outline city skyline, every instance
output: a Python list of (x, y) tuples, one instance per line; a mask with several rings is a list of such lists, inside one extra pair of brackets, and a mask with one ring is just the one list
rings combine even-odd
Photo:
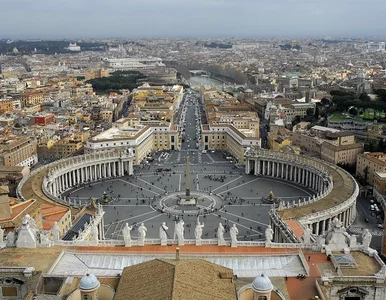
[(303, 37), (330, 36), (334, 37), (381, 36), (386, 28), (382, 20), (386, 10), (386, 4), (380, 0), (331, 1), (310, 0), (300, 3), (293, 0), (283, 0), (269, 2), (246, 0), (242, 1), (226, 0), (201, 0), (180, 2), (175, 0), (166, 0), (160, 1), (148, 0), (140, 1), (136, 0), (128, 1), (116, 0), (108, 2), (86, 0), (75, 4), (61, 0), (54, 2), (42, 0), (38, 4), (27, 0), (4, 0), (2, 4), (3, 17), (0, 21), (0, 38), (63, 38), (142, 37), (146, 38), (155, 37), (291, 37), (296, 36)]

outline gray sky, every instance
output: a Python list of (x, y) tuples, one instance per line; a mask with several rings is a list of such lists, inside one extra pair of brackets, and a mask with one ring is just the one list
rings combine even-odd
[(85, 37), (176, 37), (257, 36), (377, 36), (386, 34), (386, 0), (34, 0), (0, 0), (0, 38), (26, 38), (43, 37), (62, 38)]

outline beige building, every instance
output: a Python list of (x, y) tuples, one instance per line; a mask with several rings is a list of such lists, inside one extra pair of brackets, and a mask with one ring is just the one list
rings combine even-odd
[(102, 120), (109, 121), (107, 122), (112, 122), (113, 120), (113, 111), (111, 110), (102, 110), (100, 113)]
[(205, 111), (208, 123), (201, 126), (201, 148), (205, 150), (223, 150), (229, 152), (238, 162), (244, 162), (244, 153), (248, 147), (255, 146), (261, 147), (260, 132), (260, 120), (257, 113), (247, 104), (241, 104), (237, 99), (230, 95), (205, 86), (201, 86), (201, 94), (205, 107)]
[(134, 127), (128, 126), (124, 119), (118, 122), (118, 124), (114, 123), (113, 127), (88, 140), (85, 145), (85, 153), (90, 153), (100, 151), (107, 151), (113, 149), (125, 149), (132, 148), (135, 155), (135, 163), (138, 164), (145, 158), (154, 151), (163, 150), (176, 150), (180, 149), (179, 138), (179, 133), (176, 126), (166, 125), (156, 125), (156, 124), (149, 126), (139, 125)]
[(55, 142), (53, 145), (51, 153), (54, 158), (59, 159), (67, 157), (73, 154), (82, 148), (84, 144), (80, 139), (75, 139), (72, 137), (68, 137)]
[(22, 107), (34, 106), (40, 104), (42, 104), (44, 100), (44, 93), (38, 92), (25, 92), (21, 97), (21, 101)]
[(383, 195), (385, 195), (386, 193), (386, 172), (375, 172), (374, 177), (373, 175), (374, 180), (374, 184), (373, 186), (377, 191)]
[(5, 166), (32, 166), (37, 163), (38, 159), (37, 152), (37, 144), (35, 139), (31, 137), (21, 137), (13, 136), (11, 137), (3, 137), (0, 141), (0, 165)]
[(309, 130), (301, 129), (294, 131), (292, 138), (292, 145), (299, 146), (303, 152), (305, 152), (309, 155), (319, 157), (324, 160), (336, 164), (340, 163), (343, 164), (355, 164), (358, 154), (363, 153), (363, 145), (357, 142), (356, 144), (355, 135), (349, 132), (340, 131), (338, 130), (320, 126), (314, 126)]
[(240, 130), (232, 125), (202, 125), (202, 134), (201, 145), (202, 149), (207, 150), (223, 150), (228, 151), (231, 155), (235, 157), (238, 162), (244, 162), (244, 154), (247, 148), (253, 146), (261, 147), (261, 139), (255, 135), (255, 131), (245, 130)]
[(386, 173), (386, 154), (381, 152), (375, 152), (371, 153), (367, 152), (357, 156), (357, 160), (356, 171), (356, 176), (362, 178), (364, 181), (366, 178), (366, 183), (370, 185), (370, 186), (374, 186), (375, 182), (376, 173)]
[(338, 137), (338, 144), (326, 142), (323, 142), (321, 149), (321, 159), (336, 164), (355, 164), (359, 154), (363, 153), (363, 145), (359, 143), (355, 143), (355, 139), (353, 135), (348, 137)]

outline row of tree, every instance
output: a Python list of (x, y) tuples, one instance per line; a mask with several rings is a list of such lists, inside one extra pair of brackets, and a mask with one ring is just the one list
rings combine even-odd
[(357, 110), (370, 108), (376, 110), (383, 111), (381, 110), (386, 110), (386, 90), (375, 90), (380, 96), (380, 101), (371, 101), (370, 97), (365, 93), (358, 95), (352, 92), (349, 92), (337, 90), (334, 90), (330, 92), (334, 106), (338, 112), (343, 112), (348, 111), (351, 107), (355, 107)]
[(117, 71), (113, 73), (108, 77), (97, 78), (89, 80), (86, 82), (92, 84), (93, 88), (98, 94), (102, 94), (114, 91), (117, 92), (122, 89), (127, 89), (131, 90), (136, 88), (140, 85), (139, 80), (147, 78), (145, 75), (137, 71)]

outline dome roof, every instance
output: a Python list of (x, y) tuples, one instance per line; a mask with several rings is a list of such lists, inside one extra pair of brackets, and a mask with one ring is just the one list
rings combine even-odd
[(87, 274), (80, 280), (79, 289), (82, 291), (87, 292), (95, 290), (99, 288), (100, 284), (100, 283), (94, 274)]
[(244, 92), (249, 93), (251, 93), (254, 92), (250, 89), (248, 89)]
[(262, 276), (257, 276), (252, 283), (252, 289), (256, 292), (263, 293), (267, 293), (272, 291), (273, 290), (273, 286), (269, 278), (263, 274), (260, 275)]

